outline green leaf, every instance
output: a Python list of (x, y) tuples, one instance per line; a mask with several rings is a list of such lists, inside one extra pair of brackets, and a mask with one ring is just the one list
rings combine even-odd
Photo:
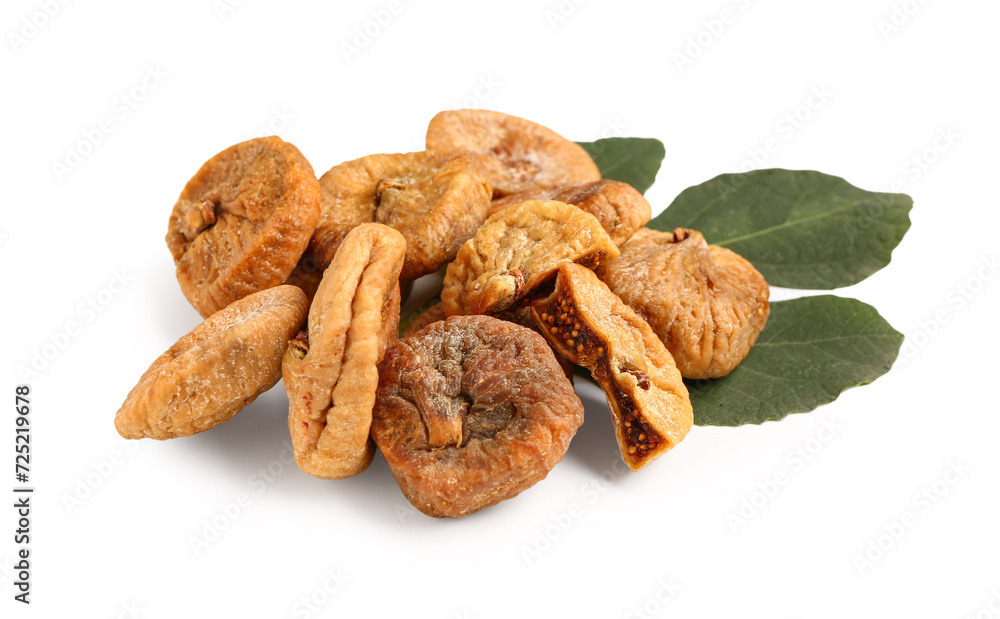
[(653, 183), (665, 154), (664, 144), (657, 139), (645, 138), (626, 138), (612, 137), (598, 140), (594, 142), (579, 142), (597, 164), (603, 178), (615, 180), (630, 184), (643, 194)]
[(441, 300), (438, 293), (427, 300), (411, 313), (406, 316), (401, 318), (399, 323), (398, 332), (399, 336), (401, 337), (406, 328), (409, 326), (416, 317), (426, 311), (432, 306)]
[(834, 289), (860, 282), (889, 263), (892, 252), (910, 226), (909, 215), (913, 199), (903, 194), (869, 192), (856, 187), (841, 178), (816, 172), (768, 169), (739, 174), (725, 174), (683, 191), (665, 211), (648, 224), (651, 228), (668, 231), (678, 227), (700, 230), (709, 243), (726, 247), (748, 259), (765, 277), (771, 285), (805, 289)]
[(729, 375), (719, 379), (688, 382), (695, 414), (695, 424), (702, 425), (734, 426), (780, 419), (792, 413), (807, 412), (834, 400), (846, 389), (870, 383), (890, 369), (899, 352), (904, 337), (889, 325), (874, 308), (858, 300), (827, 295), (801, 298), (772, 304), (768, 323), (747, 358)]

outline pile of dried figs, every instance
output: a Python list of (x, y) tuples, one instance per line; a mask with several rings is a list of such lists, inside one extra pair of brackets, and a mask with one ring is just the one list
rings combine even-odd
[[(337, 165), (318, 178), (297, 147), (271, 136), (234, 145), (207, 161), (184, 188), (171, 213), (166, 239), (184, 295), (206, 320), (155, 360), (119, 409), (114, 423), (122, 437), (165, 439), (195, 434), (223, 423), (283, 378), (289, 401), (288, 425), (298, 467), (324, 480), (348, 477), (365, 471), (378, 448), (407, 498), (425, 515), (460, 517), (514, 496), (543, 479), (563, 457), (585, 414), (572, 384), (573, 364), (587, 369), (606, 394), (623, 461), (635, 472), (679, 443), (693, 426), (692, 406), (683, 379), (726, 376), (747, 356), (769, 317), (768, 283), (747, 260), (727, 249), (707, 244), (699, 231), (679, 228), (670, 233), (646, 229), (652, 209), (641, 193), (626, 183), (604, 179), (584, 148), (533, 122), (489, 110), (442, 111), (429, 122), (425, 152), (372, 155)], [(446, 266), (440, 301), (412, 320), (400, 335), (401, 286)]]

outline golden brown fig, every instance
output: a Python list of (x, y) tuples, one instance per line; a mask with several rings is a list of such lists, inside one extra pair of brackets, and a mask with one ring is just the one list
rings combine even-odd
[(769, 317), (769, 288), (762, 275), (745, 259), (728, 249), (707, 244), (699, 231), (678, 228), (673, 233), (642, 229), (621, 248), (621, 257), (604, 262), (597, 272), (601, 279), (633, 309), (647, 321), (672, 354), (682, 376), (693, 379), (714, 378), (727, 375), (746, 357)]
[(426, 142), (427, 150), (440, 152), (471, 151), (479, 155), (484, 164), (493, 187), (494, 197), (555, 185), (561, 185), (601, 180), (601, 176), (597, 166), (582, 147), (545, 127), (522, 118), (488, 110), (461, 109), (440, 112), (429, 123)]
[(515, 496), (541, 480), (561, 460), (583, 419), (583, 406), (568, 380), (561, 374), (554, 355), (544, 339), (532, 330), (486, 316), (460, 316), (432, 323), (414, 335), (395, 344), (386, 354), (380, 369), (379, 387), (371, 433), (407, 499), (424, 514), (437, 517), (460, 517)]
[(693, 423), (693, 413), (688, 392), (670, 354), (645, 322), (602, 283), (592, 271), (575, 264), (564, 264), (559, 269), (554, 292), (548, 298), (532, 302), (532, 312), (538, 325), (555, 349), (574, 363), (589, 369), (604, 391), (610, 406), (621, 453), (626, 464), (635, 472), (673, 447), (685, 437)]
[(310, 246), (310, 254), (323, 269), (329, 264), (346, 234), (361, 223), (375, 222), (392, 227), (402, 234), (408, 245), (401, 279), (407, 281), (435, 271), (454, 257), (462, 243), (471, 237), (486, 217), (492, 190), (480, 161), (471, 153), (438, 153), (417, 152), (402, 154), (377, 154), (337, 165), (321, 177), (322, 213)]
[(576, 261), (594, 268), (603, 261), (618, 255), (618, 249), (595, 217), (575, 207), (555, 201), (528, 201), (500, 211), (489, 218), (470, 240), (464, 244), (446, 271), (441, 298), (446, 314), (496, 314), (508, 309), (553, 275), (560, 264)]
[(205, 317), (254, 292), (279, 285), (287, 279), (305, 250), (319, 218), (320, 194), (318, 182), (310, 164), (294, 146), (275, 136), (250, 140), (230, 147), (206, 162), (184, 188), (171, 213), (166, 241), (175, 262), (177, 279), (186, 298)]
[(329, 479), (353, 476), (367, 468), (375, 454), (369, 433), (378, 379), (377, 365), (386, 349), (396, 338), (399, 321), (399, 275), (406, 249), (406, 241), (399, 232), (379, 224), (362, 224), (348, 233), (325, 273), (309, 311), (308, 334), (303, 333), (290, 345), (283, 362), (283, 377), (289, 400), (289, 426), (296, 462), (307, 474)]
[(129, 394), (116, 416), (115, 427), (124, 438), (135, 439), (146, 437), (159, 440), (190, 435), (207, 430), (229, 419), (281, 379), (281, 362), (288, 340), (299, 330), (305, 319), (308, 303), (303, 293), (293, 286), (278, 286), (246, 296), (211, 316), (156, 359)]
[(517, 193), (491, 201), (490, 215), (504, 208), (529, 200), (553, 200), (573, 205), (595, 216), (608, 233), (614, 243), (619, 247), (650, 220), (651, 208), (644, 196), (627, 183), (607, 179), (594, 182), (543, 188)]

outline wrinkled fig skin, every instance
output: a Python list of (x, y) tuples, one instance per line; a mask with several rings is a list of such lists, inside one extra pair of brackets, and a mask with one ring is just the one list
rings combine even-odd
[(483, 167), (476, 156), (470, 153), (449, 154), (416, 152), (403, 154), (377, 154), (337, 165), (324, 174), (319, 181), (322, 191), (322, 212), (308, 252), (321, 267), (327, 267), (347, 233), (357, 225), (374, 222), (389, 226), (400, 232), (409, 244), (401, 277), (402, 281), (409, 281), (434, 271), (453, 259), (460, 246), (475, 233), (486, 217), (492, 190)]
[(532, 303), (533, 316), (554, 348), (572, 362), (589, 369), (607, 396), (623, 460), (634, 472), (648, 464), (681, 441), (693, 425), (693, 413), (688, 392), (670, 354), (642, 318), (629, 308), (590, 270), (575, 264), (565, 264), (559, 269), (554, 292), (550, 297)]
[(373, 459), (374, 447), (369, 437), (372, 411), (378, 380), (377, 366), (386, 348), (395, 341), (399, 322), (399, 275), (406, 249), (406, 241), (399, 232), (379, 224), (363, 224), (348, 233), (325, 273), (309, 311), (308, 334), (302, 333), (289, 347), (283, 362), (283, 377), (289, 400), (289, 426), (296, 462), (303, 471), (317, 477), (331, 479), (350, 477), (364, 471)]
[(521, 118), (493, 111), (472, 109), (442, 111), (429, 122), (426, 141), (427, 150), (440, 152), (471, 151), (478, 154), (484, 164), (493, 188), (493, 198), (543, 187), (597, 181), (602, 178), (597, 166), (582, 147), (543, 126)]
[(279, 285), (287, 279), (307, 247), (319, 217), (320, 201), (319, 185), (311, 166), (296, 147), (276, 137), (249, 140), (226, 149), (205, 163), (184, 188), (171, 213), (166, 241), (175, 262), (177, 279), (186, 298), (205, 317), (254, 292)]
[(383, 360), (372, 428), (372, 435), (407, 499), (420, 511), (434, 517), (460, 517), (518, 495), (542, 479), (561, 460), (583, 419), (583, 405), (560, 370), (552, 351), (543, 338), (529, 329), (487, 316), (459, 316), (435, 322), (390, 349)]
[(497, 212), (460, 249), (455, 260), (447, 267), (441, 298), (446, 315), (473, 314), (497, 314), (511, 307), (551, 277), (562, 263), (578, 262), (592, 268), (617, 255), (619, 250), (595, 217), (575, 207), (557, 201), (528, 201)]
[[(530, 329), (537, 332), (541, 333), (531, 314), (529, 297), (522, 300), (514, 306), (496, 316), (498, 318)], [(418, 332), (430, 324), (446, 319), (442, 303), (438, 302), (431, 306), (424, 312), (416, 316), (401, 334), (401, 339), (405, 339)], [(555, 355), (556, 360), (568, 379), (573, 383), (573, 371), (572, 364), (561, 355)]]
[(595, 216), (608, 233), (614, 243), (620, 247), (624, 243), (637, 231), (649, 222), (651, 215), (651, 207), (643, 195), (627, 183), (607, 179), (593, 182), (544, 188), (517, 193), (491, 201), (490, 215), (504, 208), (530, 200), (553, 200), (573, 205)]
[(281, 360), (288, 341), (302, 327), (309, 304), (300, 289), (290, 286), (279, 286), (244, 297), (211, 316), (156, 359), (129, 394), (116, 416), (115, 425), (119, 433), (126, 439), (151, 438), (160, 440), (190, 435), (207, 430), (229, 419), (281, 379)]
[(672, 354), (682, 375), (692, 379), (716, 378), (727, 375), (746, 357), (766, 323), (769, 313), (769, 288), (762, 275), (744, 258), (727, 249), (707, 244), (699, 231), (679, 228), (672, 233), (643, 229), (621, 248), (621, 257), (604, 262), (597, 272), (601, 279), (631, 307), (647, 321)]

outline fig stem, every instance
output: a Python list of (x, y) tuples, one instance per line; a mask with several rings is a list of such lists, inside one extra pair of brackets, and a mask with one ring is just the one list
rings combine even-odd
[(309, 348), (309, 344), (308, 333), (305, 331), (300, 331), (297, 335), (295, 339), (291, 340), (288, 345), (289, 351), (299, 362), (308, 354)]
[(405, 189), (406, 186), (402, 183), (390, 178), (382, 178), (376, 185), (375, 194), (376, 202), (381, 203), (383, 193), (389, 189), (398, 190)]
[(525, 288), (525, 281), (522, 273), (516, 269), (512, 269), (505, 275), (499, 275), (492, 278), (484, 287), (473, 308), (473, 313), (479, 314), (494, 313), (508, 308), (524, 294)]
[(185, 214), (185, 219), (188, 226), (197, 234), (216, 223), (215, 209), (216, 205), (212, 200), (206, 199), (191, 206)]

